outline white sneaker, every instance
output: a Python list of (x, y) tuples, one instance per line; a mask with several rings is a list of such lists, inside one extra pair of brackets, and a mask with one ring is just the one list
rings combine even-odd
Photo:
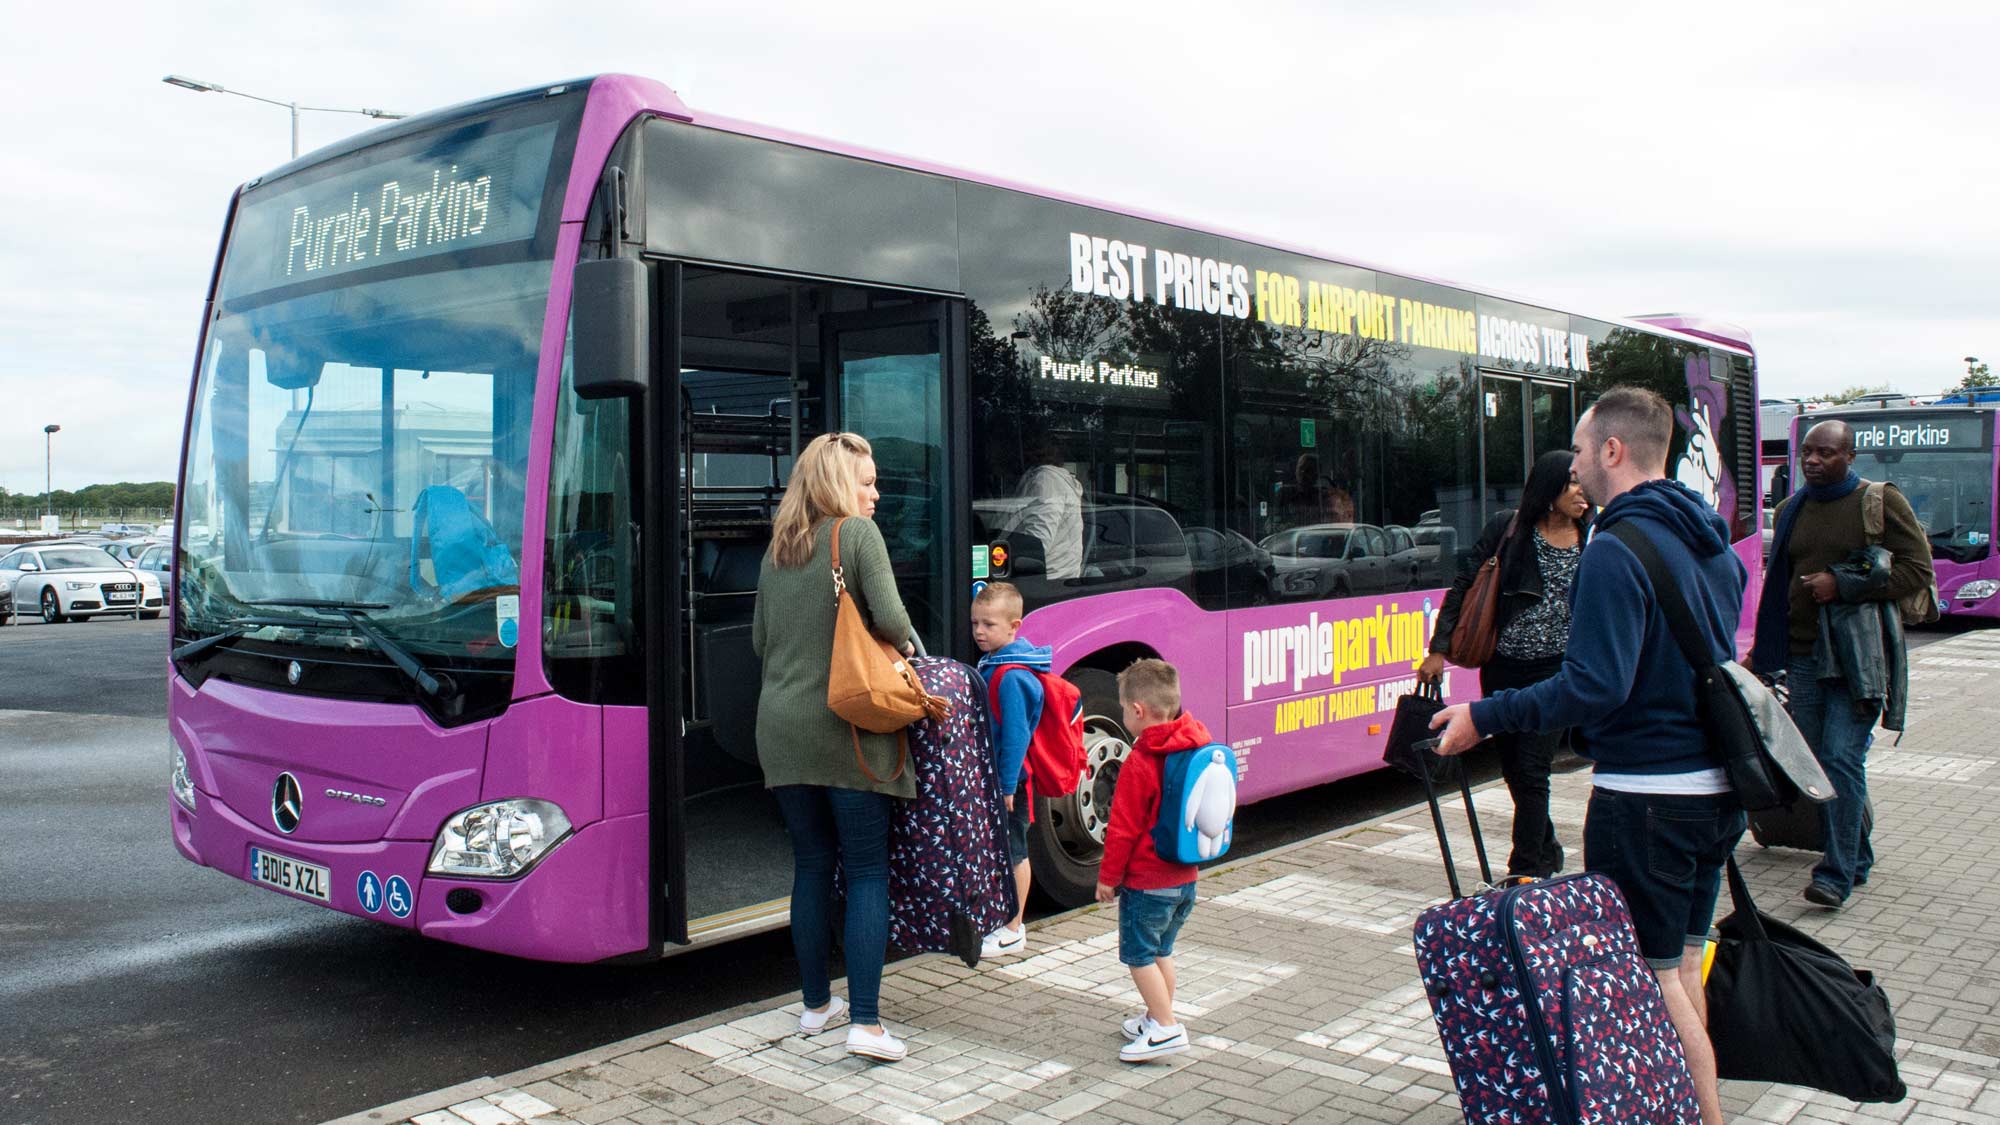
[(832, 996), (825, 1011), (816, 1013), (808, 1009), (802, 1012), (799, 1021), (800, 1032), (805, 1035), (814, 1035), (826, 1030), (830, 1023), (838, 1017), (845, 1015), (848, 1010), (848, 1004), (840, 997)]
[(885, 1026), (881, 1033), (874, 1033), (859, 1025), (850, 1025), (847, 1037), (847, 1049), (850, 1054), (886, 1062), (901, 1061), (907, 1053), (907, 1048), (903, 1041), (890, 1034)]
[(1025, 926), (1015, 930), (1004, 925), (985, 936), (982, 943), (981, 959), (1018, 955), (1025, 952), (1026, 942)]
[(1123, 1019), (1120, 1025), (1123, 1039), (1129, 1041), (1139, 1036), (1148, 1019), (1147, 1014), (1142, 1013)]
[(1156, 1058), (1187, 1051), (1191, 1045), (1184, 1024), (1177, 1024), (1169, 1027), (1161, 1026), (1146, 1017), (1141, 1017), (1145, 1021), (1140, 1033), (1119, 1052), (1120, 1061), (1131, 1063), (1142, 1062)]

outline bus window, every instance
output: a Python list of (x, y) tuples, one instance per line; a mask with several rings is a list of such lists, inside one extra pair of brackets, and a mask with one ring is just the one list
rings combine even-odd
[(1211, 420), (1219, 394), (1215, 319), (1204, 314), (1142, 305), (1116, 307), (1065, 291), (1043, 290), (1016, 319), (1010, 355), (974, 339), (975, 378), (988, 386), (974, 398), (975, 460), (972, 492), (975, 542), (1007, 544), (1010, 561), (1008, 579), (1020, 588), (1029, 609), (1074, 597), (1151, 587), (1176, 588), (1205, 608), (1222, 609), (1233, 595), (1247, 597), (1268, 586), (1258, 567), (1227, 551), (1204, 555), (1200, 576), (1187, 539), (1194, 529), (1215, 530), (1217, 452)]
[(639, 657), (632, 596), (638, 564), (630, 462), (629, 399), (584, 400), (575, 395), (570, 351), (566, 345), (549, 475), (549, 499), (544, 567), (543, 658), (552, 687), (571, 698), (600, 703), (642, 705), (644, 661)]

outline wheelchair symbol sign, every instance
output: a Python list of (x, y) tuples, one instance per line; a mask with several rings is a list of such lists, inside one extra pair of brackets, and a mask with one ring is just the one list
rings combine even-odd
[(392, 876), (387, 882), (385, 890), (385, 902), (390, 913), (395, 917), (401, 919), (409, 916), (414, 904), (411, 889), (406, 880), (400, 876)]
[(373, 871), (363, 871), (357, 879), (356, 888), (357, 897), (363, 909), (370, 914), (377, 913), (383, 903), (383, 890), (381, 880)]

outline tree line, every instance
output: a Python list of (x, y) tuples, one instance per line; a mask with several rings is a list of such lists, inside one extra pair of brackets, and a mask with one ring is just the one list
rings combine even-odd
[(0, 511), (10, 516), (33, 515), (49, 508), (59, 511), (88, 511), (153, 509), (170, 510), (173, 504), (174, 483), (170, 481), (120, 482), (108, 484), (95, 484), (76, 490), (54, 490), (53, 495), (42, 493), (13, 493), (0, 486)]

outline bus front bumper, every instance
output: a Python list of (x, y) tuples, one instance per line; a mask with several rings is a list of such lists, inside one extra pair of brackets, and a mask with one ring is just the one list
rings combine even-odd
[[(522, 875), (510, 880), (467, 879), (426, 874), (432, 844), (424, 841), (392, 840), (337, 845), (300, 841), (257, 827), (207, 792), (197, 792), (195, 813), (169, 798), (175, 847), (189, 860), (266, 889), (350, 914), (418, 931), (424, 936), (512, 956), (557, 962), (593, 962), (648, 949), (648, 829), (644, 814), (612, 818), (575, 830)], [(324, 886), (296, 893), (258, 881), (252, 869), (253, 855), (260, 852), (326, 871)]]

